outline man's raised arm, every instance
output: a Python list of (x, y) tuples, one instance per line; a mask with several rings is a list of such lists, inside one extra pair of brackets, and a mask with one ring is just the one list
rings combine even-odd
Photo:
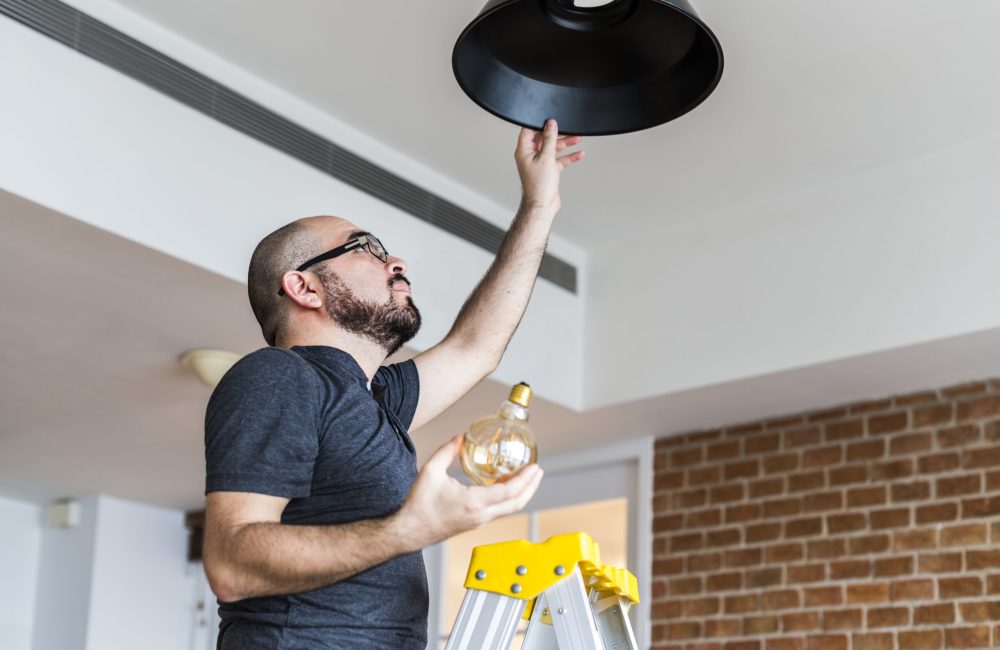
[(578, 136), (559, 136), (555, 120), (549, 120), (541, 133), (528, 129), (521, 129), (515, 155), (523, 193), (519, 209), (490, 268), (466, 301), (448, 335), (438, 344), (415, 357), (421, 384), (420, 397), (411, 428), (415, 429), (436, 417), (496, 368), (526, 309), (546, 246), (552, 223), (560, 207), (559, 182), (561, 171), (583, 158), (584, 151), (563, 154), (563, 150), (581, 143)]

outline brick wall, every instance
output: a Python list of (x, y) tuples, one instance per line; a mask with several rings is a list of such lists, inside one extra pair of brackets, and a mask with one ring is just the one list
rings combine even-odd
[(653, 648), (679, 650), (872, 650), (1000, 647), (1000, 379), (698, 433), (662, 438), (656, 444), (654, 503), (654, 578), (652, 590)]

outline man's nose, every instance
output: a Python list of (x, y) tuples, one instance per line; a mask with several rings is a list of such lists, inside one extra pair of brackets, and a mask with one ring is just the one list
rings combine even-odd
[(407, 266), (404, 259), (389, 255), (385, 266), (389, 272), (395, 275), (405, 273)]

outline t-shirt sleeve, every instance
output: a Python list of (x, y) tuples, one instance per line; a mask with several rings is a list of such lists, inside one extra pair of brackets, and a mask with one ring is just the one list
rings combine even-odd
[(403, 425), (408, 429), (413, 419), (416, 410), (420, 392), (419, 375), (416, 365), (411, 359), (403, 362), (379, 368), (376, 374), (375, 381), (385, 386), (385, 394), (384, 399), (387, 408), (391, 410)]
[(268, 347), (251, 354), (238, 362), (224, 377), (212, 395), (206, 412), (205, 433), (206, 461), (206, 492), (225, 491), (251, 492), (290, 498), (307, 496), (311, 488), (313, 470), (318, 450), (320, 399), (320, 387), (316, 375), (306, 362), (292, 352)]

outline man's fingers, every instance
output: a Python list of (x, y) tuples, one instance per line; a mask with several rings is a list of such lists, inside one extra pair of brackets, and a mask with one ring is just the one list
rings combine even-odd
[(527, 151), (534, 152), (536, 148), (535, 143), (538, 132), (532, 129), (522, 127), (519, 134), (517, 147), (519, 151), (523, 150)]
[(558, 138), (558, 125), (554, 119), (550, 119), (546, 121), (543, 133), (542, 148), (542, 153), (555, 156), (556, 151), (556, 145)]
[(580, 136), (560, 136), (557, 142), (557, 152), (578, 145), (584, 139)]
[(490, 520), (515, 513), (524, 509), (537, 490), (543, 477), (543, 472), (539, 471), (525, 477), (526, 479), (508, 498), (485, 508), (483, 512)]
[(451, 464), (460, 454), (463, 436), (459, 434), (438, 448), (430, 458), (425, 462), (424, 467), (432, 469), (436, 471), (446, 471)]
[(560, 165), (560, 170), (563, 170), (584, 158), (586, 153), (585, 151), (578, 151), (558, 158), (556, 162)]

